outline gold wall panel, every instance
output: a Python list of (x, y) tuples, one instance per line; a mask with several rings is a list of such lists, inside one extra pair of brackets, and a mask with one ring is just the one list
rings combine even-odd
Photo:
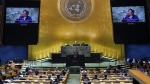
[(76, 41), (80, 44), (83, 40), (84, 41), (92, 46), (91, 52), (100, 52), (104, 55), (115, 58), (122, 59), (124, 58), (124, 46), (122, 45), (116, 45), (113, 40), (113, 35), (111, 17), (110, 5), (109, 1), (111, 0), (93, 0), (94, 4), (94, 7), (92, 13), (87, 20), (84, 21), (79, 23), (72, 23), (65, 20), (60, 14), (58, 10), (58, 0), (41, 0), (41, 5), (40, 24), (39, 41), (37, 45), (30, 45), (29, 48), (29, 60), (38, 59), (43, 58), (50, 55), (51, 57), (51, 53), (56, 53), (60, 52), (60, 46), (66, 44), (66, 43), (71, 45), (72, 44)]

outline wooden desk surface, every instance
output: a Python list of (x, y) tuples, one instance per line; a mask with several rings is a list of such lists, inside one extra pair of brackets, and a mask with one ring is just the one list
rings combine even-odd
[(145, 84), (150, 84), (150, 77), (142, 72), (138, 70), (132, 69), (130, 69), (129, 72), (140, 80)]

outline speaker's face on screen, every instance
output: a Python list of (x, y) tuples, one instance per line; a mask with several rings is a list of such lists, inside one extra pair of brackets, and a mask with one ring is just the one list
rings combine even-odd
[(24, 10), (23, 12), (23, 16), (26, 17), (28, 16), (28, 11)]
[(133, 10), (129, 9), (128, 12), (129, 15), (131, 16), (135, 15), (134, 14)]

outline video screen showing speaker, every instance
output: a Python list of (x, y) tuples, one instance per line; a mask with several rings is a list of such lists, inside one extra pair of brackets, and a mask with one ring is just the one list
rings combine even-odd
[(6, 23), (9, 24), (17, 23), (18, 24), (19, 23), (21, 24), (26, 23), (24, 24), (31, 23), (38, 23), (39, 15), (39, 8), (19, 8), (9, 7), (7, 8), (6, 9)]
[(30, 45), (37, 44), (38, 42), (39, 25), (40, 11), (40, 0), (5, 0), (4, 14), (4, 18), (3, 23), (4, 23), (3, 34), (3, 44), (13, 45)]
[(135, 44), (148, 43), (149, 41), (149, 34), (148, 30), (149, 32), (148, 25), (148, 18), (147, 5), (146, 0), (123, 0), (125, 1), (117, 0), (111, 0), (111, 12), (112, 16), (113, 30), (114, 40), (116, 44)]
[(113, 23), (117, 23), (128, 22), (126, 23), (133, 22), (146, 22), (145, 17), (145, 11), (144, 6), (127, 6), (123, 7), (112, 7), (113, 22)]

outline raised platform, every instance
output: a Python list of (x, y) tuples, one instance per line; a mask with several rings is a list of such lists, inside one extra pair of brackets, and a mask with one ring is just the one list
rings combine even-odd
[[(85, 64), (86, 63), (99, 63), (100, 61), (101, 53), (91, 53), (91, 57), (84, 57)], [(52, 63), (66, 63), (66, 59), (68, 59), (66, 57), (62, 57), (61, 54), (62, 53), (52, 53)]]

